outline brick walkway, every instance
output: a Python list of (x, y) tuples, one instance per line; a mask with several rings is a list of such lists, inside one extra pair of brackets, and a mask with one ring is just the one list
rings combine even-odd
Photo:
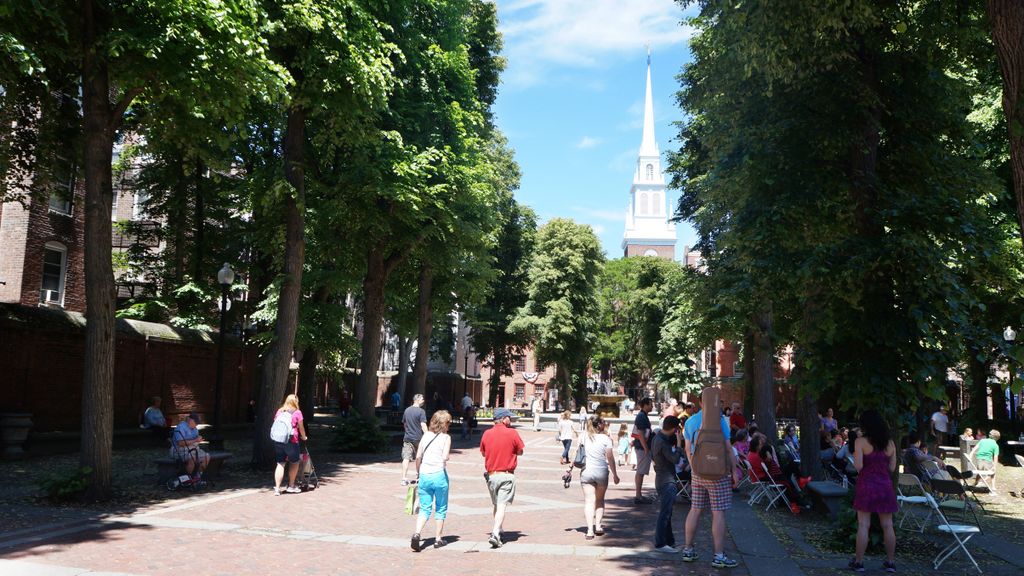
[[(609, 489), (605, 536), (586, 542), (578, 473), (568, 491), (561, 485), (560, 447), (550, 431), (536, 432), (519, 428), (527, 446), (517, 474), (519, 484), (516, 501), (504, 523), (509, 542), (501, 550), (491, 550), (486, 542), (491, 522), (489, 498), (482, 478), (482, 461), (475, 443), (456, 441), (449, 467), (451, 482), (451, 504), (445, 532), (449, 544), (438, 550), (429, 547), (416, 555), (407, 548), (415, 519), (403, 513), (404, 495), (398, 463), (340, 464), (325, 454), (319, 468), (323, 479), (319, 490), (309, 493), (276, 497), (269, 489), (222, 489), (122, 516), (44, 524), (28, 530), (0, 533), (0, 573), (73, 574), (108, 572), (141, 575), (175, 573), (190, 565), (196, 573), (233, 575), (262, 574), (283, 569), (300, 574), (392, 574), (441, 566), (446, 574), (522, 571), (540, 573), (665, 574), (749, 573), (744, 566), (720, 572), (710, 568), (710, 523), (706, 520), (698, 541), (699, 562), (684, 565), (677, 557), (650, 551), (656, 507), (632, 505), (633, 471), (622, 471), (622, 483)], [(682, 541), (682, 521), (688, 508), (679, 505), (675, 517), (677, 540)], [(731, 539), (726, 552), (738, 555)], [(646, 482), (651, 494), (653, 477)]]

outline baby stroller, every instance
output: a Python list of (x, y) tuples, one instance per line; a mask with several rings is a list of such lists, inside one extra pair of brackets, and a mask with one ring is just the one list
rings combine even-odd
[(312, 491), (318, 487), (318, 478), (312, 460), (308, 451), (308, 445), (304, 444), (301, 450), (299, 465), (300, 466), (298, 478), (296, 484), (303, 491)]

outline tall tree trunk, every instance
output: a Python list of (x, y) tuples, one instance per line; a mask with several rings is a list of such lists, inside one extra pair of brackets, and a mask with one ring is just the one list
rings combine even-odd
[(820, 441), (819, 430), (821, 422), (818, 413), (817, 398), (813, 391), (817, 387), (802, 386), (799, 403), (801, 471), (801, 476), (809, 476), (817, 479), (821, 478), (822, 468), (820, 458)]
[(304, 234), (305, 215), (303, 154), (305, 139), (304, 130), (306, 111), (300, 104), (288, 108), (287, 126), (284, 141), (284, 175), (293, 189), (292, 194), (286, 194), (284, 200), (285, 222), (285, 245), (283, 279), (279, 295), (273, 338), (264, 357), (261, 375), (260, 396), (257, 407), (256, 435), (253, 451), (253, 462), (259, 466), (268, 466), (273, 463), (273, 447), (268, 434), (259, 432), (269, 430), (276, 409), (284, 397), (297, 328), (305, 245)]
[(299, 377), (298, 394), (300, 401), (300, 408), (304, 417), (307, 421), (307, 433), (309, 428), (308, 422), (313, 422), (316, 391), (316, 371), (319, 361), (319, 352), (314, 348), (306, 348), (303, 352), (301, 360), (299, 364)]
[[(305, 348), (300, 363), (298, 393), (300, 401), (300, 409), (305, 417), (309, 418), (311, 423), (314, 416), (314, 409), (316, 398), (316, 371), (319, 365), (320, 355), (316, 348)], [(310, 302), (315, 306), (322, 306), (330, 300), (331, 294), (325, 286), (319, 286), (315, 291)]]
[(504, 367), (506, 366), (505, 353), (503, 347), (495, 347), (493, 354), (492, 371), (490, 377), (490, 382), (488, 398), (488, 405), (493, 408), (497, 406), (498, 394), (501, 383), (501, 379), (504, 372)]
[(413, 394), (425, 394), (429, 360), (430, 344), (433, 326), (432, 294), (433, 290), (433, 271), (429, 265), (423, 264), (420, 269), (418, 303), (418, 340), (413, 379)]
[(380, 248), (376, 246), (367, 251), (367, 271), (363, 283), (363, 335), (361, 345), (359, 388), (355, 400), (356, 409), (363, 417), (372, 418), (378, 401), (377, 386), (377, 370), (382, 342), (381, 330), (385, 305), (384, 294), (387, 272), (385, 260)]
[(205, 168), (204, 163), (197, 158), (193, 174), (193, 187), (195, 196), (193, 206), (194, 210), (193, 257), (193, 280), (200, 284), (204, 284), (203, 279), (205, 275), (204, 264), (206, 247), (205, 234), (206, 223), (203, 172)]
[(970, 382), (969, 387), (970, 395), (969, 409), (972, 419), (976, 422), (981, 422), (988, 419), (987, 406), (987, 399), (989, 390), (988, 377), (988, 363), (978, 359), (980, 355), (985, 358), (985, 353), (972, 347), (969, 350), (968, 366)]
[(994, 42), (1003, 80), (1003, 110), (1007, 121), (1010, 152), (1010, 162), (1018, 222), (1022, 238), (1024, 242), (1024, 109), (1020, 105), (1021, 92), (1024, 88), (1024, 3), (1019, 0), (987, 0), (987, 10), (992, 29), (992, 37)]
[(771, 305), (767, 304), (761, 311), (754, 315), (754, 329), (752, 335), (752, 358), (754, 400), (752, 416), (755, 416), (760, 431), (774, 441), (777, 437), (776, 430), (774, 363), (773, 320)]
[(109, 100), (110, 84), (107, 64), (97, 52), (99, 45), (98, 37), (108, 26), (108, 15), (102, 6), (91, 0), (84, 0), (81, 5), (83, 12), (83, 42), (82, 79), (85, 191), (85, 253), (86, 321), (85, 358), (81, 410), (82, 420), (80, 465), (92, 469), (85, 495), (88, 500), (109, 499), (111, 488), (113, 409), (113, 379), (115, 356), (115, 287), (112, 266), (112, 227), (110, 218), (112, 201), (112, 151), (114, 135), (119, 122), (115, 121)]
[(411, 352), (411, 347), (414, 340), (399, 334), (398, 337), (399, 361), (397, 385), (397, 390), (402, 400), (402, 406), (406, 405), (408, 402), (406, 395)]

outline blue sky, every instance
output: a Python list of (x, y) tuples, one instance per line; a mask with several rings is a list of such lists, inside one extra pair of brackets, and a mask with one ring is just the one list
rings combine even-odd
[[(641, 139), (647, 44), (651, 45), (653, 93), (657, 140), (662, 153), (679, 148), (673, 123), (683, 117), (674, 100), (678, 85), (675, 77), (689, 57), (687, 42), (691, 31), (681, 23), (685, 12), (674, 0), (496, 0), (508, 63), (496, 105), (496, 120), (514, 148), (523, 174), (518, 199), (536, 210), (542, 222), (554, 217), (568, 217), (594, 227), (609, 258), (620, 257), (625, 214), (638, 150)], [(677, 259), (684, 245), (693, 245), (694, 233), (688, 225), (678, 225)], [(675, 209), (675, 193), (670, 193), (670, 211)]]

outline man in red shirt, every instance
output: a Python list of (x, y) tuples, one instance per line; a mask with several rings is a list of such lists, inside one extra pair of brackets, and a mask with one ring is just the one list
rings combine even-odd
[(513, 502), (515, 494), (515, 469), (517, 465), (517, 457), (522, 454), (525, 446), (519, 434), (510, 425), (515, 416), (511, 411), (505, 408), (499, 408), (494, 411), (494, 426), (482, 435), (480, 443), (480, 450), (485, 460), (485, 478), (492, 501), (494, 520), (492, 533), (488, 541), (492, 548), (502, 547), (501, 530), (507, 506)]
[(742, 413), (739, 402), (733, 402), (731, 406), (732, 410), (729, 420), (730, 420), (730, 426), (733, 431), (746, 428), (747, 423), (743, 414)]

